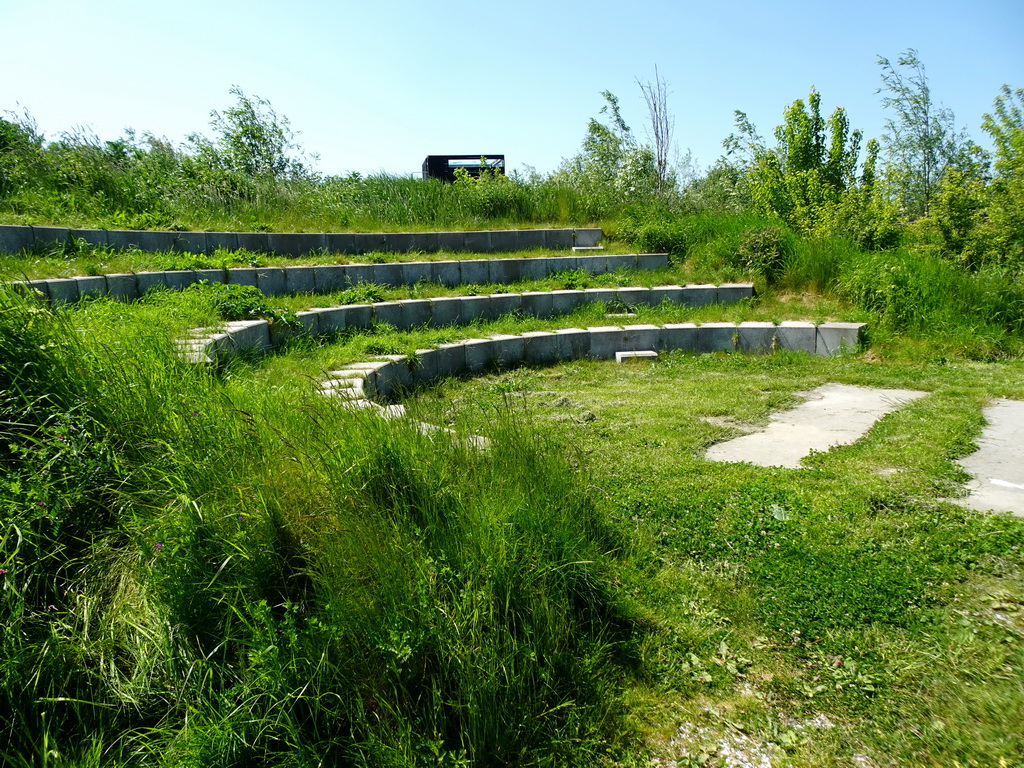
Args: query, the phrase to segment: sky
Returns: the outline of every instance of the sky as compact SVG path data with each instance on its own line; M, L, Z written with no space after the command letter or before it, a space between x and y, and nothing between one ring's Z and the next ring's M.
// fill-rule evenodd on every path
M860 2L813 0L652 1L503 0L290 0L173 0L0 0L0 112L30 113L49 140L81 126L110 141L130 128L181 143L191 133L211 134L210 111L233 106L232 85L269 101L278 114L287 117L304 150L320 156L314 167L324 174L418 174L426 154L505 154L508 169L551 172L580 149L590 117L600 117L603 90L618 96L623 117L639 140L647 140L647 110L637 81L653 81L656 69L666 84L677 150L705 170L723 154L722 142L734 129L734 110L743 110L766 138L781 121L785 106L817 89L826 115L840 105L866 138L881 138L888 113L881 105L879 56L895 60L912 47L926 67L933 99L955 112L957 125L986 147L981 121L1003 84L1024 89L1024 0L867 0Z

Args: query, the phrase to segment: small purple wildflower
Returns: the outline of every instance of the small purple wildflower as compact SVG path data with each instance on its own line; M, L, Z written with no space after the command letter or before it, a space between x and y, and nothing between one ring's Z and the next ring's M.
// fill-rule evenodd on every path
M7 573L7 569L5 568L0 568L0 575L6 574Z
M36 504L41 507L46 505L45 504L43 501L42 501L37 501Z
M156 542L153 546L153 552L157 552L163 548L164 544L160 542Z

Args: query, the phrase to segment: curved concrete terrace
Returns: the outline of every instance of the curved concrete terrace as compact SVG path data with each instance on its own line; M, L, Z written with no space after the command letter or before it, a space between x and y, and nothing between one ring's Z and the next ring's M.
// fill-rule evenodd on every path
M595 247L604 235L600 228L569 228L441 232L327 233L212 232L180 231L78 229L46 226L0 225L0 252L9 253L42 248L67 246L79 241L116 250L138 249L143 251L210 253L220 248L231 250L243 249L296 257L320 251L349 254L373 252L392 252L396 253L450 251L493 253L539 248Z
M662 269L668 266L668 254L602 254L543 257L431 261L404 261L387 263L158 271L17 281L13 285L38 294L53 304L72 303L89 296L107 296L120 300L135 300L154 288L180 290L199 282L234 284L256 287L266 295L305 293L322 294L336 292L361 283L371 283L387 286L414 285L419 282L430 282L450 287L466 284L505 284L523 280L540 279L565 271L580 270L593 275L605 274L622 269L643 271Z

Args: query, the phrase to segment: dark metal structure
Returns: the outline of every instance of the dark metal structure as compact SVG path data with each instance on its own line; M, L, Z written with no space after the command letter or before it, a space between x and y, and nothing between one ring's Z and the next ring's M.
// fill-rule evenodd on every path
M447 181L455 181L455 169L464 168L472 178L479 178L483 170L493 170L504 175L505 171L505 156L501 154L477 154L475 155L437 155L427 156L422 165L422 172L423 178L437 178Z

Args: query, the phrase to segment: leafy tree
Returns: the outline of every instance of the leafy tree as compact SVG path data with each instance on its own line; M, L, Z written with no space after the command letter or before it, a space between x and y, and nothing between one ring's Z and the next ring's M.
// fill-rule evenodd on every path
M989 217L998 250L1006 260L1020 267L1024 265L1024 89L1011 90L1008 85L1004 85L995 100L993 113L986 113L983 117L982 127L992 138L995 148L994 169L996 173L989 190L990 198Z
M845 109L838 107L827 121L821 116L820 95L813 88L806 102L798 99L785 110L783 124L775 128L776 147L768 147L744 113L736 111L737 134L730 135L725 144L731 157L740 156L750 194L756 208L764 213L778 216L790 224L807 232L818 227L829 209L839 204L848 193L859 190L869 193L874 185L877 143L870 143L862 174L858 182L857 173L862 135L859 130L850 131Z
M200 159L208 165L254 179L264 178L277 179L302 178L310 173L301 158L302 152L287 117L279 117L268 101L256 96L249 96L236 84L229 92L237 98L237 103L222 112L215 110L211 112L211 126L217 135L213 141L199 134L192 134L189 139L196 149Z
M882 107L892 110L895 116L887 120L884 141L888 157L886 177L893 194L906 216L913 219L927 215L947 167L958 167L969 161L969 143L966 133L956 131L953 111L936 104L932 97L925 68L915 49L909 49L900 55L895 64L885 57L878 58L883 86L877 92L883 94Z
M649 146L638 144L630 128L622 118L617 97L605 90L601 95L606 100L599 113L608 116L607 123L594 118L589 119L586 135L579 154L563 162L560 168L553 176L555 183L565 183L582 191L589 200L588 214L595 219L629 202L646 200L658 190L659 182L654 154Z

